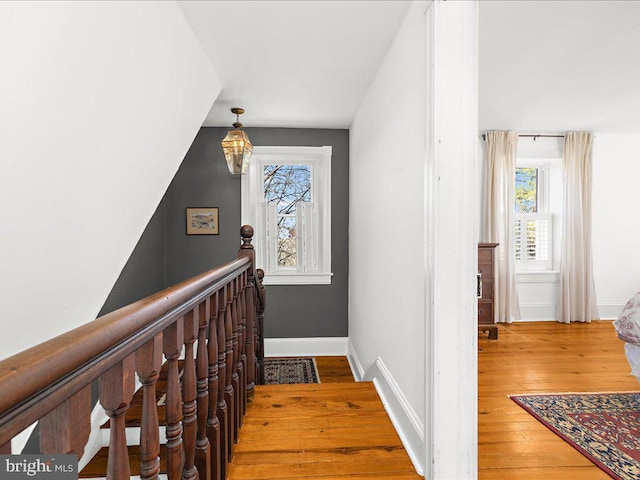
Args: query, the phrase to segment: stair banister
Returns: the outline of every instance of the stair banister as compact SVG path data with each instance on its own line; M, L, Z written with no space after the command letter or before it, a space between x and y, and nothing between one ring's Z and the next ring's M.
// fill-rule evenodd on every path
M82 453L89 432L90 414L90 383L100 378L100 400L112 420L110 461L107 478L126 478L130 467L122 464L126 449L124 438L124 416L133 395L133 378L137 371L143 385L144 397L142 431L146 433L141 444L141 478L156 478L159 466L157 459L158 441L153 429L159 429L154 396L162 352L170 365L167 411L169 446L169 478L222 478L240 422L236 416L244 411L244 403L251 394L250 378L255 378L260 359L252 360L252 353L259 351L257 341L263 332L248 324L259 312L259 294L253 302L248 301L258 289L251 243L252 227L244 226L241 230L243 244L237 259L173 286L1 361L0 370L0 452L9 454L11 439L35 421L40 420L42 453ZM177 375L177 353L186 345L186 389L182 392ZM230 393L231 406L225 405L225 397Z

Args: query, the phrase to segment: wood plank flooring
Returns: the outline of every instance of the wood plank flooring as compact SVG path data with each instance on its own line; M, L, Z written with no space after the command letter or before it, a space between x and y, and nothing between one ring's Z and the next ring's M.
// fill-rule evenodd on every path
M256 397L245 418L229 471L229 480L282 479L350 480L365 479L385 480L422 479L416 473L390 421L372 384L368 382L355 383L351 374L345 357L322 357L316 359L321 383L310 385L273 385L256 387Z
M499 326L499 340L491 340L481 337L479 341L478 414L479 480L603 480L611 478L508 398L508 394L543 392L581 392L640 391L640 384L630 374L630 368L625 358L623 343L617 339L611 321L601 321L588 324L561 324L554 322L519 323Z

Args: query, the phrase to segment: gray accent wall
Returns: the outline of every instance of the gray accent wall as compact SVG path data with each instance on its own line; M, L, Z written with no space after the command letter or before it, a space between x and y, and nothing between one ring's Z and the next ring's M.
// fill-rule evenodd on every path
M229 174L221 149L220 143L228 128L202 127L199 132L102 309L100 316L235 258L240 244L240 177ZM247 132L254 146L332 146L332 284L325 285L267 286L268 302L265 325L265 336L271 338L344 337L348 335L347 303L348 299L348 266L349 130L247 128ZM186 235L186 210L190 207L219 207L219 235Z
M163 199L154 213L109 295L98 316L104 315L152 294L166 287L165 270L165 248L164 207L165 203Z
M240 177L228 173L220 144L228 129L204 127L199 132L166 194L166 273L169 284L176 283L236 257L240 242L239 231L241 223L240 208ZM247 132L254 146L332 146L332 270L334 274L331 285L268 286L268 308L266 313L265 336L273 338L326 337L346 337L348 333L347 307L348 293L348 212L349 130L312 129L247 128ZM220 235L186 235L185 213L186 207L219 207Z

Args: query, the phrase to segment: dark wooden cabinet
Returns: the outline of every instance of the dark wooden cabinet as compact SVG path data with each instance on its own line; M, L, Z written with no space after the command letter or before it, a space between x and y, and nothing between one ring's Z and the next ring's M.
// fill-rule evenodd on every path
M489 338L494 339L498 338L497 326L495 324L494 297L495 258L497 243L480 243L478 246L478 280L479 284L478 293L478 325L479 331L488 332Z

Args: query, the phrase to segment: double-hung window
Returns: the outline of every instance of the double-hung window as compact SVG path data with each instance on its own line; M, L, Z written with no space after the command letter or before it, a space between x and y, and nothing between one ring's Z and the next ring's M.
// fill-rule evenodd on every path
M254 241L258 265L265 269L265 284L331 284L331 188L330 184L331 168L331 146L319 147L254 147L247 174L242 178L242 223L253 225L255 230Z
M540 162L528 162L517 165L515 179L515 252L516 266L519 271L544 270L551 270L553 258L552 251L553 240L552 229L553 225L552 216L548 209L548 165Z

